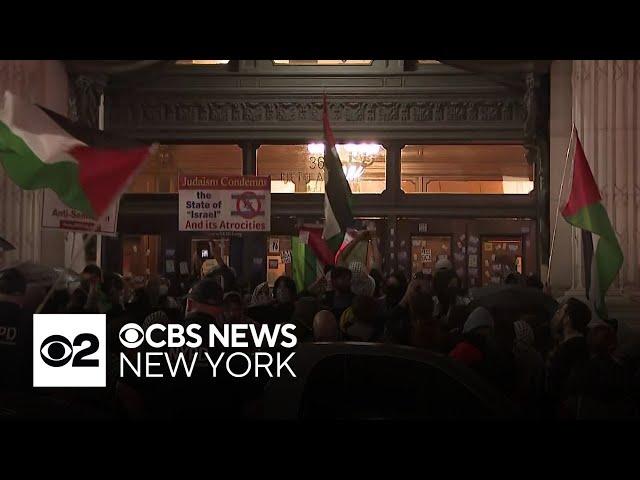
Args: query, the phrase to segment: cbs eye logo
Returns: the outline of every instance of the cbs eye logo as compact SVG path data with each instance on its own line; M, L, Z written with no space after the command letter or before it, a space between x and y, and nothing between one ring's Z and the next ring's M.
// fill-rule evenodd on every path
M145 339L145 333L143 329L140 325L130 323L123 326L120 331L119 335L122 345L128 348L136 348L140 346Z
M87 357L98 351L99 345L99 340L95 335L84 333L75 337L73 344L66 338L60 335L52 335L46 338L42 343L40 353L43 361L48 365L54 367L60 367L66 365L73 356L72 367L95 367L99 366L99 359L87 359ZM81 347L84 342L89 342L89 346L80 350L74 354L73 346Z
M33 387L106 387L106 316L102 314L42 314L33 316Z

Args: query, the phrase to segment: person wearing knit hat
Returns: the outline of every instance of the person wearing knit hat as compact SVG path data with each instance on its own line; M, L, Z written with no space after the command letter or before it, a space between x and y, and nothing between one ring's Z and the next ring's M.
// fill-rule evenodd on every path
M353 276L356 276L360 274L366 274L366 268L364 264L362 262L358 261L351 261L348 266L349 270L351 271Z
M354 274L351 281L351 290L354 295L360 295L372 297L375 291L375 280L369 275L363 272L359 274Z
M271 299L268 282L263 282L256 286L251 296L250 306L257 305L261 305L269 303Z
M478 307L469 314L468 320L464 324L462 333L464 334L471 333L481 328L493 329L494 325L493 317L492 317L490 312L484 307Z
M483 307L478 307L471 312L464 325L462 333L463 338L449 354L449 356L470 367L476 367L484 361L486 356L486 342L487 338L493 330L494 324L493 318L488 310Z

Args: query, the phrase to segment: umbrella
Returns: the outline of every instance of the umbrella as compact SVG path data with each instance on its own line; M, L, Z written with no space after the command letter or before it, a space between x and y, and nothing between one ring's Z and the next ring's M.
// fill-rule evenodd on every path
M469 288L469 296L473 299L479 299L486 296L493 294L506 289L506 288L513 287L513 285L492 284L487 286L481 287L475 287Z
M513 311L525 313L538 313L543 314L548 318L552 317L558 307L558 302L553 298L537 288L514 286L505 286L504 288L487 290L483 289L477 289L474 293L474 299L470 305L474 308L480 306L496 311Z
M15 250L15 247L9 242L5 239L1 237L0 238L0 253L12 250Z
M10 267L19 271L25 278L27 284L46 287L50 287L59 279L57 284L58 288L63 286L68 288L70 283L81 281L80 275L71 270L59 267L52 267L31 262L21 262Z

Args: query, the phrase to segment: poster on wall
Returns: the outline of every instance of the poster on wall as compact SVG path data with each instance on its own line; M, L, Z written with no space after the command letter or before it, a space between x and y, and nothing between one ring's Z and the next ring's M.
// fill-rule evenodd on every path
M116 231L119 202L115 202L106 212L100 224L80 211L71 208L64 204L52 190L48 189L44 189L41 228L77 232L93 232L108 236L116 236Z
M286 272L285 265L281 260L280 256L275 255L271 255L267 257L267 281L269 286L273 287L275 280Z
M179 193L179 231L201 231L266 232L270 231L271 208L270 177L242 176L179 175L178 189Z
M522 273L522 240L518 239L511 239L490 238L483 240L482 256L483 274L483 284L492 283L501 283L511 273L517 271Z

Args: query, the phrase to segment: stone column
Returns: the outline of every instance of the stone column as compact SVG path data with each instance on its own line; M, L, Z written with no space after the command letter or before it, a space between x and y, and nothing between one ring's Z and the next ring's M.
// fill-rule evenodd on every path
M640 287L640 274L638 248L640 228L640 135L640 78L640 61L630 60L575 60L573 64L572 83L573 91L572 100L574 121L588 160L601 193L603 203L608 213L623 251L625 260L619 276L609 290L610 295L637 295ZM573 254L574 262L572 288L582 289L582 263L579 236L574 231L573 240Z
M397 201L401 194L401 152L404 147L404 144L397 142L389 142L382 145L386 152L386 183L383 195L387 196L392 201Z
M256 144L251 142L246 142L239 145L242 149L243 163L242 171L243 169L243 175L257 175L257 150L260 146Z
M550 86L550 181L549 192L550 199L549 214L551 231L550 236L553 243L553 253L550 266L551 272L550 283L554 291L559 294L564 292L572 287L573 281L572 273L574 262L572 255L572 234L571 227L558 215L555 239L553 237L553 230L556 223L556 215L559 203L558 199L571 131L572 113L572 93L571 82L572 64L571 60L554 61L551 65ZM563 201L566 197L566 193L571 183L565 179L563 191ZM545 272L541 272L545 281Z

